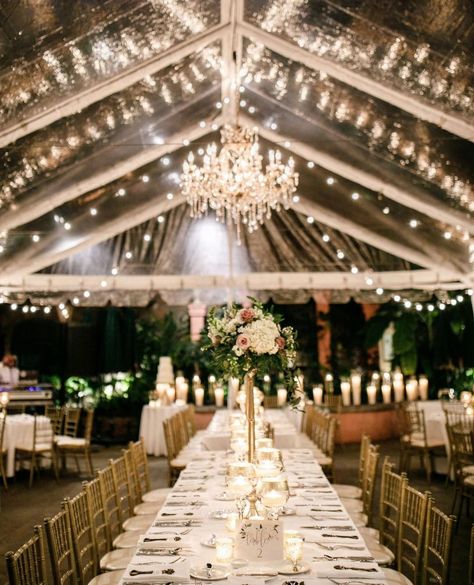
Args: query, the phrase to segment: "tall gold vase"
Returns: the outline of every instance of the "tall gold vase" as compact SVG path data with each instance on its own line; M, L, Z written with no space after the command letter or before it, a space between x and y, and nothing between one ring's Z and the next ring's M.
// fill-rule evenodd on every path
M246 414L248 430L248 460L250 463L254 463L255 451L255 418L254 399L253 390L254 386L255 370L252 370L246 374L245 378L246 400Z

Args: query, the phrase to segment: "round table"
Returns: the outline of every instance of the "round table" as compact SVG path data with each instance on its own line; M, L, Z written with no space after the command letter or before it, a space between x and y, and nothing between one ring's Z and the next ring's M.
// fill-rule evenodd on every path
M6 418L6 424L4 440L4 447L7 452L7 465L6 467L7 477L13 477L15 474L15 449L20 448L32 449L33 443L34 416L26 414L20 414L18 415L8 415ZM52 433L51 423L48 417L37 415L37 430L51 429L51 435Z
M155 406L145 405L142 410L139 436L143 438L145 445L147 454L157 456L167 455L166 445L163 428L163 422L180 411L186 409L186 405Z

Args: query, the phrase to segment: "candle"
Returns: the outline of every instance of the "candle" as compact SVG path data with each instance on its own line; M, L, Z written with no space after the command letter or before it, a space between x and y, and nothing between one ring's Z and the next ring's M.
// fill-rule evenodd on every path
M421 400L428 400L428 396L429 384L428 378L425 376L420 376L419 381L419 391Z
M404 399L404 392L405 388L404 385L403 374L397 371L393 375L393 385L395 397L395 402L402 402Z
M298 390L299 392L304 393L304 378L303 374L301 374L297 376Z
M469 391L462 391L460 395L460 400L463 404L465 408L466 407L471 403L472 397L472 393Z
M175 379L175 386L177 389L180 385L185 383L185 379L184 376L177 376Z
M255 443L256 449L256 450L264 448L273 448L273 439L269 438L258 438Z
M328 373L325 377L324 384L324 389L326 393L331 394L334 392L333 378L332 374Z
M383 402L387 404L391 402L391 388L390 384L383 383L381 388L382 390Z
M255 472L258 478L275 477L280 475L281 470L281 466L277 466L274 462L266 460L267 461L263 461L255 466Z
M196 406L203 406L204 398L204 388L200 387L196 387L194 391L195 397L195 402Z
M349 382L345 381L343 381L342 383L341 381L341 386L342 402L344 406L349 406L351 403L351 386Z
M376 402L377 389L375 385L372 384L367 386L366 391L367 391L368 403L373 406Z
M165 398L167 390L169 386L170 385L166 384L158 383L160 384L156 384L156 392L159 400L163 400Z
M409 380L406 385L406 389L407 397L409 401L413 401L416 400L417 396L417 384L415 384L413 380Z
M278 388L277 391L277 403L279 407L281 407L285 405L287 401L287 390L284 388Z
M179 383L176 387L176 392L177 398L185 403L187 402L189 385L185 382L184 381Z
M391 376L390 372L385 371L382 375L382 380L383 384L388 385L392 384L391 383Z
M3 408L6 408L9 402L9 393L5 391L2 391L0 394L0 402Z
M372 376L371 385L373 385L376 387L377 391L380 385L380 376L379 372L373 372Z
M199 375L195 374L192 379L192 386L193 390L199 387L201 387L201 381Z
M298 530L290 529L285 529L283 533L284 546L286 546L286 541L290 538L295 538L300 537L301 539L301 535Z
M229 537L216 537L215 541L216 543L216 561L224 564L228 564L232 561L233 555L234 542L233 538Z
M252 486L248 478L244 476L237 476L229 478L228 484L228 489L231 494L232 495L237 498L242 498L250 494L252 490Z
M214 392L216 407L223 407L224 405L224 389L221 387L216 387Z
M316 385L318 386L314 386L312 391L313 393L313 400L316 405L320 405L322 404L323 394L323 389L321 385Z
M262 494L260 500L263 505L268 508L280 508L284 506L288 498L288 495L281 491L272 489Z
M284 544L284 551L286 559L292 562L294 572L298 572L298 561L302 559L303 553L303 538L299 536L295 536L287 538Z
M361 376L358 374L353 374L351 377L352 397L352 401L354 405L360 405L361 403Z
M169 404L173 403L175 399L175 391L174 387L168 386L168 387L166 390L166 394L167 400Z
M235 532L237 530L238 520L239 518L237 513L233 512L232 512L228 514L225 526L227 530L231 532Z

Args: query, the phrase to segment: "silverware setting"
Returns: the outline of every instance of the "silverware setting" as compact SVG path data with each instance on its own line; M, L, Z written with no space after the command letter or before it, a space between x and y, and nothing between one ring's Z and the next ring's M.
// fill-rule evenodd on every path
M164 548L150 549L152 548L140 549L140 547L137 551L137 556L178 556L183 549L180 547L175 549L168 548Z
M325 530L349 531L355 531L356 529L351 525L336 526L338 525L331 526L313 525L312 525L309 525L305 526L300 527L302 528L308 529Z
M161 515L161 517L172 516L194 516L194 512L190 512L176 513L172 513L162 512Z
M310 544L315 544L324 549L325 550L334 551L343 549L344 550L365 550L365 547L363 546L344 544L335 544L331 545L317 541L309 541L304 541Z
M365 562L375 562L373 558L369 556L365 557L361 556L362 557L354 556L334 556L326 554L318 557L311 557L315 560L327 560L331 561L342 560L354 561Z
M156 520L152 526L155 527L179 527L200 526L202 523L195 520L190 520L182 521L174 520L176 521L170 520L164 521Z
M322 536L325 537L333 537L342 538L355 539L359 539L358 535L347 535L328 533L323 533Z
M347 570L352 571L352 570L356 571L373 572L378 572L379 570L378 568L372 567L372 568L348 566L340 565L334 565L333 569L340 570Z

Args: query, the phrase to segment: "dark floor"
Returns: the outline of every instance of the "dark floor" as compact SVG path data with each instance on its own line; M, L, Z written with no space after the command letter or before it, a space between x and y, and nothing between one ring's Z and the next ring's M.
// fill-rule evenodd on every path
M63 497L75 495L81 489L81 482L89 478L76 473L71 465L71 471L62 476L58 485L49 472L45 470L35 481L33 488L28 489L28 476L20 474L11 482L8 492L1 491L0 510L0 585L6 583L5 567L2 558L6 551L16 549L31 536L32 528L35 524L42 523L43 518L58 512ZM464 512L454 539L451 578L451 585L467 585L468 552L471 521ZM435 475L429 487L423 471L418 469L414 460L414 468L410 474L411 483L418 489L431 491L437 506L445 512L450 513L453 490L452 485L445 487L445 477ZM358 467L359 445L351 445L338 448L336 454L335 481L341 483L356 483ZM150 458L150 470L153 487L165 487L167 482L167 464L165 458ZM94 464L96 468L104 467L110 458L120 455L120 447L98 449L94 454ZM398 461L398 441L391 441L380 444L381 459L387 455L396 462ZM375 501L378 501L379 485L377 485Z

